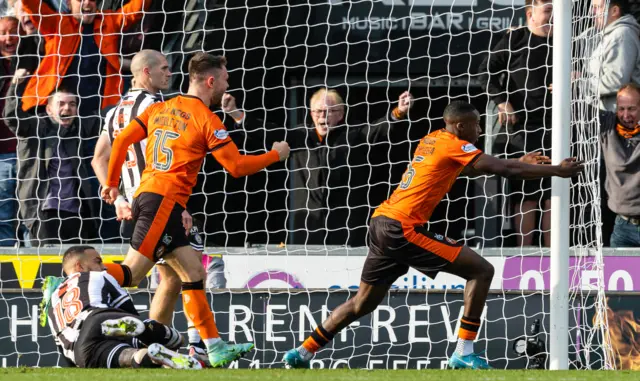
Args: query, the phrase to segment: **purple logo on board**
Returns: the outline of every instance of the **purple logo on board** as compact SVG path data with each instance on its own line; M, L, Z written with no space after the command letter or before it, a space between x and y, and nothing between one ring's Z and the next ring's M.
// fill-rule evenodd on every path
M530 290L541 289L548 290L550 285L550 257L524 257L510 257L505 260L502 278L502 285L504 290ZM604 260L604 285L606 290L633 291L640 291L640 257L606 256ZM597 270L594 257L570 257L570 263L569 280L570 288L579 288L583 285L596 285Z
M243 287L246 288L256 288L261 284L266 281L275 280L281 281L287 283L290 287L295 288L304 288L303 284L293 275L283 271L277 270L268 270L259 273L251 277Z

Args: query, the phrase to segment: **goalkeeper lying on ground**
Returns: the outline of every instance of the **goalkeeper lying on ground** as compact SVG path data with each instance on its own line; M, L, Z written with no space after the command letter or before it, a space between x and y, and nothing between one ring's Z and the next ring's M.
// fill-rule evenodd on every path
M176 330L152 320L141 320L127 291L120 287L115 279L105 271L105 267L98 252L92 246L73 246L64 253L62 265L67 278L47 277L43 289L44 296L41 306L41 326L48 322L58 347L71 364L83 368L117 368L121 367L146 368L165 366L178 369L198 369L202 366L196 359L174 352L182 345L182 335Z

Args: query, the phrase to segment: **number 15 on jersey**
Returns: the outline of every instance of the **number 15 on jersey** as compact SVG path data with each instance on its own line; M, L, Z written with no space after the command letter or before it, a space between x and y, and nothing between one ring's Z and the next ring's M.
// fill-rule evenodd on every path
M171 167L173 160L173 151L170 147L170 141L174 140L180 137L180 133L160 129L156 129L154 132L155 140L153 148L153 169L160 171L168 171ZM162 153L164 156L164 161L160 161Z

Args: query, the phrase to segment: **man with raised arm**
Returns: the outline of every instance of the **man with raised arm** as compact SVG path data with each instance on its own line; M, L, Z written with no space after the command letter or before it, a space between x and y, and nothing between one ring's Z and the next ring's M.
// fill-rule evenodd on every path
M459 338L455 352L448 362L451 368L489 369L488 362L473 351L473 344L481 324L481 315L494 273L494 268L488 261L469 248L447 237L428 231L425 226L434 210L464 169L503 176L530 179L555 176L570 177L578 175L583 169L582 164L574 159L565 159L558 165L536 165L526 163L536 160L537 153L526 155L519 160L503 160L484 154L474 146L481 132L478 111L469 103L457 101L448 105L444 112L445 128L431 133L421 140L400 184L391 197L377 208L370 221L369 234L369 252L363 267L360 286L357 295L340 306L307 338L301 346L286 353L283 360L287 367L298 368L307 367L315 352L330 342L335 335L354 321L374 311L386 295L393 282L411 267L433 278L440 270L466 279L464 298L464 314L460 322Z
M58 88L64 87L79 95L80 100L78 115L83 116L98 113L100 109L117 104L123 89L123 81L121 76L120 41L123 33L142 19L145 10L149 8L152 0L132 0L116 11L98 11L98 0L66 0L70 13L59 13L42 0L22 0L23 9L45 40L45 55L41 60L37 70L27 83L23 94L22 105L23 111L27 111L38 105L42 106L46 104L48 96Z
M133 76L133 86L123 97L117 106L108 111L101 134L96 146L94 157L91 164L99 181L103 183L107 180L109 159L111 155L111 146L116 137L123 129L149 106L163 100L160 91L168 90L171 76L168 62L163 54L155 50L145 49L137 53L131 61L131 69ZM146 165L144 154L148 142L144 139L129 147L126 160L122 167L122 182L124 194L117 197L115 204L117 219L122 222L121 233L124 238L130 240L133 229L131 207L133 196L138 188ZM181 282L177 274L161 259L157 267L161 281L153 297L149 314L151 318L167 325L171 325L176 302L180 294ZM204 250L202 235L188 211L184 210L182 214L182 223L191 246L200 253ZM189 352L198 357L201 361L206 362L206 353L198 346L200 342L197 329L189 327Z
M260 155L241 155L219 118L208 109L210 105L219 104L228 86L228 76L225 57L198 53L189 62L189 92L165 102L153 104L131 122L114 140L107 178L103 184L102 198L109 203L114 203L119 194L118 187L122 168L129 146L147 138L146 166L132 206L134 226L129 252L121 265L113 265L107 270L123 285L137 284L161 257L175 270L182 282L182 295L185 312L199 332L207 348L209 361L213 367L225 366L253 348L253 344L229 345L221 340L204 289L205 272L199 255L189 244L182 223L182 215L206 154L210 151L219 163L235 177L247 176L288 157L289 147L286 142L276 142L270 152Z

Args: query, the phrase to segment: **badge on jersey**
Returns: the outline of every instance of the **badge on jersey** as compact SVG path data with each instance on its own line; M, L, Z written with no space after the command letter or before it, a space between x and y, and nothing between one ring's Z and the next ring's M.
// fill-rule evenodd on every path
M229 136L228 131L227 131L223 129L219 129L214 131L214 135L217 139L222 140L226 139Z
M466 144L461 147L462 151L466 152L467 153L473 152L478 150L473 144L469 143L467 144Z

